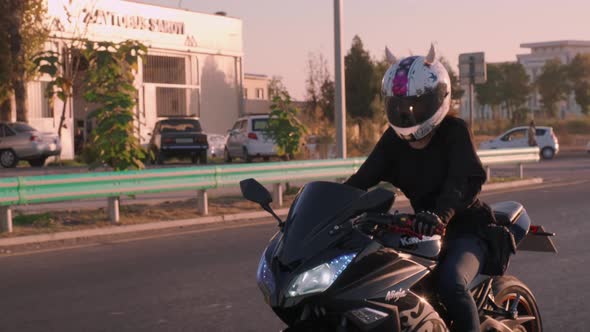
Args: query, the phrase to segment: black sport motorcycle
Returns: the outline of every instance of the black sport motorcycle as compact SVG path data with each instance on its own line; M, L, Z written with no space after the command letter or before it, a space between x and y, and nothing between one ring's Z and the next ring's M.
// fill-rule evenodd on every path
M435 331L447 331L452 324L446 317L445 309L438 299L432 281L441 245L441 237L437 235L431 237L419 236L411 231L412 214L388 214L395 197L394 193L381 189L366 192L346 185L328 182L311 182L302 188L292 205L284 223L270 208L271 194L253 178L240 182L243 197L258 204L278 220L280 230L273 236L261 257L257 273L257 282L267 304L288 327L285 331ZM494 277L479 274L469 287L481 313L481 331L542 331L542 320L534 295L524 283L512 276ZM541 226L532 226L526 210L518 202L504 202L493 205L496 218L506 224L513 235L519 250L556 251L549 237L554 234L545 232Z

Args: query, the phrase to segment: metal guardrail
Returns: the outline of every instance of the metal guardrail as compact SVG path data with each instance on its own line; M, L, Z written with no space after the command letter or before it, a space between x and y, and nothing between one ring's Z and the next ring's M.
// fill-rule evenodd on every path
M265 184L273 184L273 199L276 205L282 205L282 183L287 182L345 178L356 172L365 158L342 159L281 162L174 168L113 172L93 172L77 174L35 176L0 178L0 230L12 232L11 206L39 203L46 203L96 198L108 198L110 219L114 222L119 222L119 197L142 194L189 190L197 190L197 211L204 215L208 214L207 190L215 188L237 186L241 180L252 177ZM539 148L526 148L522 149L477 151L485 167L496 165L518 165L522 177L522 165L526 163L539 162Z

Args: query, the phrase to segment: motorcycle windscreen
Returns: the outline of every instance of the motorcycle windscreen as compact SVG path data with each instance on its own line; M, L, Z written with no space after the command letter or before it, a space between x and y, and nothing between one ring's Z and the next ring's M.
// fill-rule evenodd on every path
M341 223L350 217L352 203L365 194L365 191L349 186L337 183L317 181L305 185L292 206L285 226L282 250L278 254L279 260L285 265L290 265L299 262L304 258L309 258L332 244L338 237L329 234L332 227Z

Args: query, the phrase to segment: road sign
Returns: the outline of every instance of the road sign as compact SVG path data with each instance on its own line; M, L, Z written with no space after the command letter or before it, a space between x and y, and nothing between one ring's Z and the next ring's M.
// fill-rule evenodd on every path
M465 53L459 55L459 72L461 84L467 85L468 84L481 84L486 82L487 78L487 73L484 52L478 52L474 53Z

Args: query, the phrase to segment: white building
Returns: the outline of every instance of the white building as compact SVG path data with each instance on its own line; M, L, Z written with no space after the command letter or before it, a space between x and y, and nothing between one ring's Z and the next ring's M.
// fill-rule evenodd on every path
M84 0L78 1L58 0L47 0L52 29L50 42L46 47L58 51L73 38L87 38L94 41L109 41L118 42L130 39L140 41L148 47L146 61L142 63L136 76L136 85L139 91L137 110L141 142L146 145L150 133L157 119L174 116L200 117L203 129L211 133L224 133L244 111L242 92L243 80L243 62L242 23L240 19L218 15L200 13L122 0ZM30 123L39 130L56 132L63 104L57 100L52 111L42 94L49 78L44 77L28 86ZM84 102L82 88L75 89L75 97L68 105L65 124L62 134L62 159L73 159L73 136L75 127L84 126L89 133L92 123L85 117L95 106ZM84 75L83 69L78 76L76 87L80 86Z
M562 41L555 41L532 43L526 43L519 45L523 48L527 48L532 49L530 53L517 55L517 61L523 65L532 84L542 72L543 67L548 60L559 59L562 64L569 64L577 54L590 53L590 41L580 41L564 40ZM576 104L573 92L568 98L559 105L560 109L560 116L564 116L567 114L580 114L581 110L580 106ZM483 118L488 119L492 118L492 112L489 105L479 105L476 98L474 96L474 110L473 115L475 119ZM533 91L530 96L526 106L534 112L538 112L542 107L541 98L537 91ZM461 116L468 120L469 114L468 86L461 86L466 91L461 101ZM508 116L507 111L500 106L500 116L504 118Z
M243 93L245 104L245 112L252 114L269 113L271 104L268 87L270 80L267 75L244 73Z
M531 43L526 43L519 45L523 48L528 48L532 51L528 54L521 54L517 55L518 62L523 65L532 82L536 80L538 76L542 73L542 69L544 65L548 60L559 59L562 64L569 64L577 54L590 53L590 41L561 40L563 41L555 41ZM579 105L575 102L575 98L572 93L567 100L560 105L560 110L562 114L567 113L579 114L581 109ZM529 96L528 108L534 111L538 111L542 106L539 95L536 91Z

